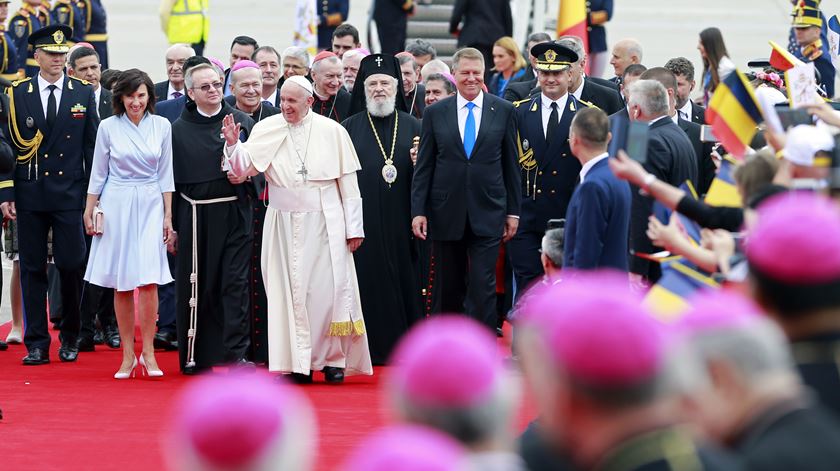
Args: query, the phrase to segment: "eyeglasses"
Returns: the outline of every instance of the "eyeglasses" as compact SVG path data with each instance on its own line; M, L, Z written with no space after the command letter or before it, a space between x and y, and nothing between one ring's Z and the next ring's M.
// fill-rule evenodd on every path
M205 84L199 87L193 87L194 90L199 89L205 93L210 91L211 87L217 90L221 90L223 88L224 84L221 82L214 82L210 84Z

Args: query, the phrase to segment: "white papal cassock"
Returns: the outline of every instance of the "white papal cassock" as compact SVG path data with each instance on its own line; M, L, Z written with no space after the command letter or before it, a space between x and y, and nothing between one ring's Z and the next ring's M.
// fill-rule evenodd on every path
M310 111L298 125L289 125L280 114L261 120L253 129L247 141L225 149L232 172L237 175L265 174L269 190L268 206L263 229L261 266L268 300L268 329L269 371L308 374L328 366L346 368L346 374L373 374L352 253L347 249L346 239L363 237L362 202L355 174L361 167L348 133L339 124Z

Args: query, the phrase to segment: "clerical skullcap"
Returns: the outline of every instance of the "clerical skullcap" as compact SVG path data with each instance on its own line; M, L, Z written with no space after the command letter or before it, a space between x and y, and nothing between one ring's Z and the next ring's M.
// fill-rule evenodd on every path
M246 68L250 68L259 69L259 65L251 60L240 60L232 67L231 72L235 72L242 69Z
M336 54L330 51L325 50L320 52L314 57L312 64L314 64L324 59L331 57L338 57Z
M441 316L424 321L409 332L400 343L395 352L392 363L397 366L391 377L392 392L412 404L435 407L466 407L479 404L488 400L503 370L496 340L487 328L468 318L461 316Z
M172 456L168 456L178 469L238 470L261 469L267 459L272 461L288 459L289 451L301 453L297 443L289 444L289 440L298 440L312 430L312 425L301 421L309 419L310 406L307 399L296 389L279 383L267 375L259 374L232 374L223 376L209 376L200 378L186 387L176 402L176 417L173 425Z
M790 192L773 198L759 206L757 222L745 243L745 251L751 267L763 275L780 282L796 285L821 284L840 280L840 209L829 198L810 192Z
M783 150L783 157L790 162L798 165L810 167L814 166L827 167L831 162L815 160L815 154L820 151L831 152L834 148L835 144L832 135L826 130L813 125L799 125L792 128L788 131L785 146Z
M285 80L284 85L287 83L292 83L299 86L305 90L309 95L313 95L314 91L312 85L309 80L302 76L291 76Z
M382 429L367 438L352 453L340 470L345 471L461 471L468 469L465 451L456 441L440 432L427 428L414 425L398 425Z
M681 334L689 336L719 329L745 327L753 324L755 320L763 317L760 309L754 302L733 290L723 289L721 290L707 290L699 293L691 298L691 307L685 314L678 319L674 327Z
M524 309L522 322L535 327L551 360L565 375L581 384L602 388L616 388L631 387L655 377L662 368L665 351L665 328L644 309L639 296L630 291L626 276L605 272L575 274L574 278L564 278L563 282L542 290Z

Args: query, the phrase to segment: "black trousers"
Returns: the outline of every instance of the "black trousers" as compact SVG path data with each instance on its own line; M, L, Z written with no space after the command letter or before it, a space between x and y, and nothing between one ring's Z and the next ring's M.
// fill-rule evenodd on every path
M163 333L175 335L177 331L176 328L176 282L174 281L168 284L158 286L158 319L157 324L159 333ZM177 256L167 253L167 257L170 271L174 279L177 279Z
M382 54L388 54L395 55L400 52L404 51L407 34L407 17L403 16L398 21L377 21L376 24Z
M55 265L58 270L61 283L61 295L63 307L63 319L60 325L60 339L63 344L74 345L80 331L80 300L86 249L82 219L82 210L70 210L49 212L17 210L20 243L19 250L22 294L26 323L24 342L28 350L35 348L48 349L50 344L46 308L47 278L46 270L47 260L47 235L51 227L53 231L53 248Z
M455 241L434 241L435 273L434 287L440 300L438 313L465 313L494 331L497 323L496 281L495 269L500 247L501 237L480 237L473 234L468 222L462 239Z
M99 319L100 325L103 330L109 327L116 327L116 322L114 306L114 294L113 289L98 286L85 281L83 287L81 298L80 313L81 326L80 333L80 337L92 339L95 335L96 319ZM92 241L90 236L84 236L87 244L86 259L89 259L89 253Z
M541 246L544 233L537 231L518 232L506 245L508 258L513 270L516 289L516 299L514 299L514 303L519 300L526 290L535 282L542 278L544 274L540 253Z

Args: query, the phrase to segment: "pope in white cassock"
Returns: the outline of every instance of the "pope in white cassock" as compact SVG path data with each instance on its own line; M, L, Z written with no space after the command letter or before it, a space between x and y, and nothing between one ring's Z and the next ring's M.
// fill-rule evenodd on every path
M239 143L239 127L230 115L224 119L225 155L233 175L250 177L263 171L269 187L268 207L263 228L263 247L261 263L268 301L268 334L269 370L292 374L297 382L311 382L312 371L324 370L327 382L342 382L345 374L373 374L352 253L363 241L362 203L356 173L361 167L349 135L341 125L310 111L313 100L311 84L304 77L290 77L280 90L282 114L263 119L253 128L247 143Z

